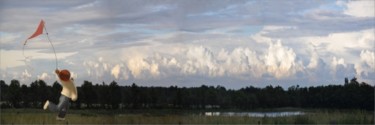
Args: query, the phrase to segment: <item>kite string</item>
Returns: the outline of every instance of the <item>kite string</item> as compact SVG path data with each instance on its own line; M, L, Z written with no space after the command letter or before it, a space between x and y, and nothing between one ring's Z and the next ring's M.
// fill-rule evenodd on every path
M54 47L48 35L48 32L45 26L44 27L44 28L46 32L47 38L50 43L50 44L52 47L54 52L56 65L56 69L58 69L58 64L56 52Z

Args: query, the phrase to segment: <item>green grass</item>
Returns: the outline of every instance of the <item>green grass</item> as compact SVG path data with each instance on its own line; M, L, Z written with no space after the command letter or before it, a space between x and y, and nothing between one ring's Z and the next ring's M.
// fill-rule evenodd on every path
M304 110L307 114L299 116L277 117L247 117L231 116L233 117L225 116L204 116L198 114L203 111L196 110L155 110L111 110L69 110L65 121L55 121L56 113L54 113L38 109L1 109L1 124L75 124L259 124L257 123L266 124L374 124L374 112L355 110L330 110L316 109Z

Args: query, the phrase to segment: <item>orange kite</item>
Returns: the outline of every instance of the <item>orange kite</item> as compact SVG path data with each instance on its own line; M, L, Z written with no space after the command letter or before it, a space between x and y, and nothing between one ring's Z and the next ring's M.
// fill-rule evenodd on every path
M34 34L29 37L25 42L24 45L26 44L27 40L31 39L40 35L41 34L43 34L44 22L45 21L41 20L39 25L37 29L34 33Z

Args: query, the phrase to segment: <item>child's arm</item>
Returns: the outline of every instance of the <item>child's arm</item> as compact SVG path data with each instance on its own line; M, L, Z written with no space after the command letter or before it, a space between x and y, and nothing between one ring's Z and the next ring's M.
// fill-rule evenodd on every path
M72 101L76 101L78 97L77 89L75 85L74 84L73 79L71 79L74 89L72 93Z

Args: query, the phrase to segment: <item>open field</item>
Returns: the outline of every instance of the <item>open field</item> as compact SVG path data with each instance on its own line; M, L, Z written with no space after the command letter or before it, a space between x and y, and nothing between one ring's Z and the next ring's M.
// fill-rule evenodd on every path
M150 110L123 110L125 111L117 110L70 110L66 117L65 121L55 121L56 113L35 109L1 109L1 124L26 124L24 123L32 124L287 124L360 124L374 124L374 112L354 110L304 110L305 114L306 115L278 117L258 117L236 116L205 116L198 110L194 111L188 110L158 110L154 109Z

